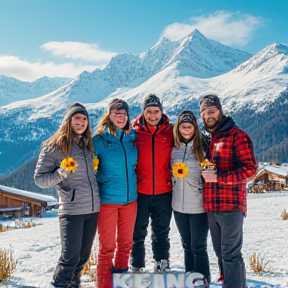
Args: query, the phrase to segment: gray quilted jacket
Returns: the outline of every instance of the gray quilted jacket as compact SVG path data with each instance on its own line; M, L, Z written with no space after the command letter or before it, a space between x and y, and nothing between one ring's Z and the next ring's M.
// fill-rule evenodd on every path
M74 158L78 165L76 171L69 174L68 177L63 179L56 170L58 169L63 159L66 158L63 153L56 149L53 152L48 146L42 146L39 156L35 171L34 178L36 185L42 188L48 188L53 186L57 186L59 198L59 209L58 214L78 215L99 212L100 208L100 201L97 180L93 168L93 154L86 148L82 149L77 145L73 145L69 156Z
M183 162L185 163L189 170L188 175L183 178L178 178L174 177L174 184L172 200L172 209L178 212L190 214L203 213L205 212L203 205L202 198L202 188L203 184L201 178L201 168L192 151L192 142L187 143L189 144L182 143L179 149L174 147L171 153L171 157L172 165L176 163Z

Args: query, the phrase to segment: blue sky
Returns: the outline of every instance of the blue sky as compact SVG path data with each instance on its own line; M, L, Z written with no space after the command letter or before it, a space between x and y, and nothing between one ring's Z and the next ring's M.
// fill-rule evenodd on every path
M97 68L103 68L113 56L119 53L134 53L139 54L147 50L157 43L160 37L166 37L172 40L177 40L192 32L196 27L206 38L215 40L232 47L254 54L277 41L288 46L288 0L186 0L38 0L0 0L0 74L16 78L25 81L33 81L43 76L75 77L84 70L91 71Z

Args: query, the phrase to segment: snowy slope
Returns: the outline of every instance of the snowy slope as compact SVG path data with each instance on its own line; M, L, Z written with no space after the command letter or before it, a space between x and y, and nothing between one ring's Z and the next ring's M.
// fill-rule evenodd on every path
M248 195L248 214L244 222L244 243L242 251L250 287L252 281L255 288L266 287L288 287L288 256L287 252L288 248L288 240L287 242L288 228L287 221L282 220L280 215L285 207L287 211L288 193L268 193L257 195ZM13 254L18 260L17 268L10 279L0 284L0 288L29 288L38 287L47 288L52 277L54 269L58 260L60 252L59 223L56 212L47 214L49 218L35 219L44 224L28 229L18 229L0 233L1 248L9 249L11 247L13 250ZM170 259L172 271L183 271L184 267L183 252L179 235L173 218L171 223L170 240L171 246L170 255ZM253 272L249 264L249 257L255 252L263 256L265 260L269 261L267 268L267 272L256 274ZM211 239L209 235L208 242L208 253L210 261L211 277L214 284L218 276L218 270L217 259L213 250ZM149 234L146 238L145 244L146 250L146 267L147 271L152 272L153 266L153 259L151 251L150 228ZM97 253L98 247L97 236L94 245L94 252ZM94 287L95 284L88 282L84 287Z

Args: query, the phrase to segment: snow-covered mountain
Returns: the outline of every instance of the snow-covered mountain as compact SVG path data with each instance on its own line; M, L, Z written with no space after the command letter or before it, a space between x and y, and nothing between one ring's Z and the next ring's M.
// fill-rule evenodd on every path
M207 78L223 74L233 69L251 57L248 53L226 46L218 42L207 40L197 29L188 36L178 41L171 41L165 38L160 39L157 44L141 55L127 54L119 54L112 58L108 64L103 70L97 69L92 72L83 72L65 87L66 91L65 94L70 102L77 101L80 97L84 103L94 103L102 100L112 93L122 89L122 91L136 87L148 80L151 77L166 68L175 65L183 76L190 76L203 78ZM33 93L29 98L35 98L47 94L48 92L36 95L32 97Z
M251 57L246 53L207 39L196 29L192 34L178 41L171 41L167 39L160 39L156 45L141 55L131 55L127 54L115 56L103 70L96 70L91 73L86 72L81 74L69 83L50 93L38 98L14 103L0 107L0 173L4 174L15 169L28 160L37 155L42 141L52 135L58 127L68 105L75 101L79 101L85 104L89 111L92 128L101 116L108 102L116 96L127 100L131 107L132 118L140 112L140 106L143 99L147 94L152 92L156 94L162 99L165 111L174 121L179 111L184 108L191 108L198 116L199 98L201 94L209 92L216 92L222 100L224 109L232 113L238 125L248 131L255 143L257 157L262 161L266 150L280 145L280 150L288 138L288 123L283 121L284 114L278 120L279 112L288 113L287 89L288 77L288 47L278 43L272 44ZM271 131L271 138L259 134L264 126L262 119L268 112L272 112ZM281 160L288 155L288 151L276 156Z
M64 85L70 82L72 79L68 78L54 77L56 78L43 77L35 81L31 82L27 82L21 81L11 77L0 75L0 106L6 105L14 102L34 98L39 97L46 94L51 92Z

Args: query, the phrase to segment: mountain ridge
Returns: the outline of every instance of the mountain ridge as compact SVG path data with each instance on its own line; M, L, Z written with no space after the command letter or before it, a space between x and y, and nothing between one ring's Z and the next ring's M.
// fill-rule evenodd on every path
M242 63L225 73L214 77L206 78L193 77L188 75L199 64L194 58L195 65L190 66L185 62L191 50L189 45L183 44L193 42L184 38L177 42L178 48L181 46L182 59L175 51L175 47L170 46L174 42L164 38L147 51L137 56L128 54L112 58L105 71L106 76L101 78L97 69L90 73L85 71L68 83L54 91L37 98L13 103L0 107L0 134L4 136L0 140L0 163L5 163L5 167L1 165L0 174L6 174L16 169L29 160L38 155L41 142L54 133L59 126L66 109L74 101L82 102L88 108L93 133L98 120L103 114L109 101L116 97L125 99L129 103L132 118L141 112L141 102L148 93L156 93L162 100L165 112L170 116L172 122L174 122L180 110L186 108L192 109L198 118L199 98L201 94L213 92L218 94L223 104L223 108L237 118L239 126L248 129L253 123L255 115L265 115L270 107L281 98L284 105L288 105L285 101L288 77L287 68L288 59L287 52L288 47L278 43L271 44L251 57L245 52L238 57L236 53L231 59L231 63L236 63L235 57ZM150 67L150 62L157 56L145 58L145 54L154 52L164 57L168 45L174 52L173 56L180 57L183 61L172 59L166 60L165 65L155 63ZM226 51L236 51L216 43L213 47L221 50L217 61L225 62L222 56L230 57ZM288 137L288 133L284 128L282 136L276 135L270 144L279 145ZM115 80L125 84L112 89L109 81L116 75L119 70L119 77ZM140 59L150 60L149 65L143 60L145 64L138 72L137 77L132 73L140 64ZM258 159L262 159L265 152L256 142L256 153ZM243 120L240 116L247 110L254 115ZM280 125L280 119L275 116L272 129ZM251 137L258 141L257 130L253 128ZM103 93L101 102L97 100L97 91ZM212 42L203 36L205 41L198 48ZM136 66L128 71L126 69L131 63ZM242 62L240 58L246 55L248 59ZM146 76L152 71L157 71L150 77ZM202 36L197 38L198 31L194 36L200 41ZM203 54L207 59L212 56ZM280 160L287 159L285 154ZM157 50L161 46L164 51ZM267 143L261 138L261 143ZM187 64L184 70L183 63ZM273 108L274 115L277 110ZM118 63L116 59L122 59ZM129 82L129 86L124 85ZM170 65L166 65L169 61Z

